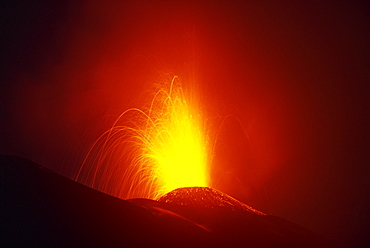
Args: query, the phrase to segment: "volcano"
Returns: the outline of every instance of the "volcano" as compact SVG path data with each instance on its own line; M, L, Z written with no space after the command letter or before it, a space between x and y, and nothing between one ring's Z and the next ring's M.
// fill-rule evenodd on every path
M3 215L2 216L1 247L148 247L333 247L333 244L320 236L300 226L281 218L263 213L217 190L207 187L193 187L176 189L163 196L157 201L146 199L137 199L123 200L102 193L57 174L36 163L22 158L9 156L0 156L1 174L1 191Z

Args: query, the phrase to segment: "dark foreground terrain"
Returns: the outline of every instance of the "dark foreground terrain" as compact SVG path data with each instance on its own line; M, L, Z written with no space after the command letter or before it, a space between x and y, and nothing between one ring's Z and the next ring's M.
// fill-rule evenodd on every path
M334 245L310 231L281 218L264 214L216 190L209 188L184 188L175 190L162 197L159 201L144 199L121 200L99 192L61 176L31 161L17 157L0 156L1 174L1 247L332 247Z

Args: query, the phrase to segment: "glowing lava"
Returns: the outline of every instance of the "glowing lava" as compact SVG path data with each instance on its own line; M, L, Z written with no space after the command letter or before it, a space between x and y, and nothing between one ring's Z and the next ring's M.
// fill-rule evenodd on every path
M124 199L141 197L155 199L177 188L184 187L204 187L209 186L209 138L205 131L205 122L198 101L187 101L187 96L179 81L178 77L173 77L168 91L162 86L157 91L146 111L135 108L130 109L121 114L111 129L107 131L95 142L78 173L77 179L90 186L107 193Z

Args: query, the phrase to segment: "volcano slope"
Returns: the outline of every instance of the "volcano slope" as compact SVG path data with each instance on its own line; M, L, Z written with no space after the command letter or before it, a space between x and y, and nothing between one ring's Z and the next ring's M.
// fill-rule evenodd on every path
M157 201L146 199L122 200L102 193L59 175L31 161L22 158L9 156L0 156L1 178L1 247L164 247L333 247L333 244L312 232L281 218L265 214L215 189L198 187L177 189L163 196Z

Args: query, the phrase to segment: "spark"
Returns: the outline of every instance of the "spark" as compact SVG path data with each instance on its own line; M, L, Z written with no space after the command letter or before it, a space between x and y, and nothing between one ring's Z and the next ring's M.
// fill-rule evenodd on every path
M196 98L189 98L181 84L180 79L175 75L167 88L165 83L160 86L146 110L135 108L128 109L120 115L111 128L101 135L92 146L77 175L76 179L96 189L124 199L137 198L144 198L157 199L163 195L175 189L183 187L207 187L210 183L209 173L210 155L209 137L206 131L206 121L199 103Z

